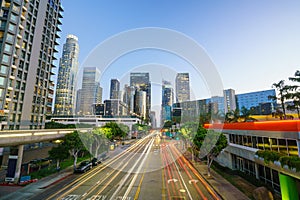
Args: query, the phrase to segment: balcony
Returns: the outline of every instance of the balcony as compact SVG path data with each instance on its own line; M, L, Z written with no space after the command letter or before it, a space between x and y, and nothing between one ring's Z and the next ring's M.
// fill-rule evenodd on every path
M22 14L21 17L22 20L26 20L26 17L24 15L26 14Z
M21 8L25 11L27 11L27 8L24 6Z

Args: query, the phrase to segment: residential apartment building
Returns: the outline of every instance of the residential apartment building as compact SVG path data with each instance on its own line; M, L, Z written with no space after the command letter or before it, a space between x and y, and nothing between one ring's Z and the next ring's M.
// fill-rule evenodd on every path
M52 113L52 108L54 89L53 70L56 66L53 64L56 59L56 55L59 35L62 15L63 11L60 0L50 0L46 1L36 0L17 0L13 1L9 0L2 0L0 6L0 75L0 107L1 113L5 115L6 119L2 122L2 128L7 129L35 129L44 127L46 115Z

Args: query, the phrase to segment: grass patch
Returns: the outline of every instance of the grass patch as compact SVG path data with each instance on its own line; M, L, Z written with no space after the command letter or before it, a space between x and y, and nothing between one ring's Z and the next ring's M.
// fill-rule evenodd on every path
M40 179L48 176L57 172L56 168L56 164L53 164L49 166L41 169L35 172L30 173L31 179ZM70 167L74 166L73 165L74 159L71 157L65 160L60 163L61 170ZM89 160L91 156L87 155L83 157L79 157L77 160L77 164L78 163L84 160Z

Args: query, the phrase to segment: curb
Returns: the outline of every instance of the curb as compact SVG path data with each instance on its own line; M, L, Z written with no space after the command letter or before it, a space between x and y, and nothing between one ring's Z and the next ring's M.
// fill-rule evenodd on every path
M40 189L45 189L63 180L72 175L72 173L71 173L69 174L68 174L65 176L53 182L48 185L38 188Z

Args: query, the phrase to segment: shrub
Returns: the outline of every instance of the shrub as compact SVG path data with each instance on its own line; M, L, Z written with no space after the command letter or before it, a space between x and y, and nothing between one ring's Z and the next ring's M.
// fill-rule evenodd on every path
M279 161L280 157L284 156L284 154L282 154L276 151L262 150L260 150L256 152L256 156L257 155L260 157L264 158L265 163L268 164L271 160L271 162L278 161Z
M285 164L286 165L291 169L295 168L298 173L300 170L300 158L295 156L284 156L280 158L279 161L281 162L282 168Z

